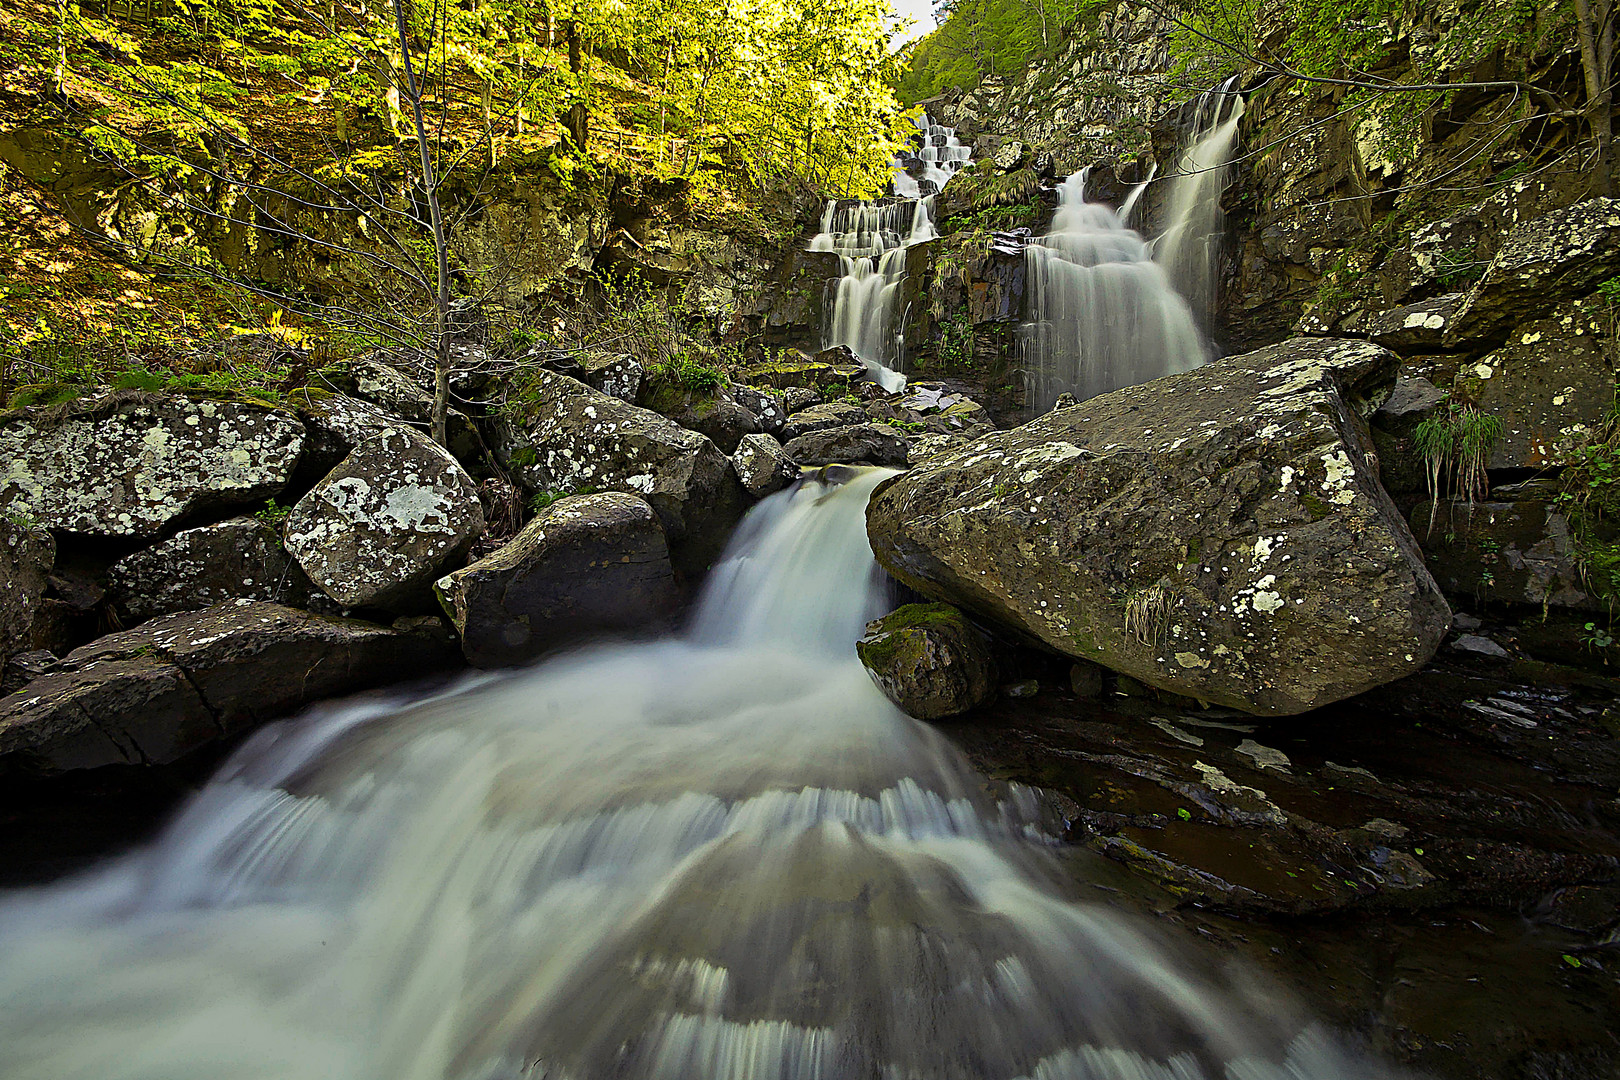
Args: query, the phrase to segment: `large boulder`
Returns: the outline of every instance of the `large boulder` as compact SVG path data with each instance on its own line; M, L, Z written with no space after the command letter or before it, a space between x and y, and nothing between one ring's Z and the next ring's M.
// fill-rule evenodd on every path
M910 444L906 437L889 424L860 423L852 425L818 430L794 438L785 445L784 450L788 457L800 466L809 467L837 463L862 463L883 466L902 466L907 464Z
M953 716L968 711L989 699L995 692L996 664L985 637L955 607L937 604L909 604L867 625L863 638L857 643L857 653L877 687L898 707L916 719L931 720Z
M1590 294L1598 285L1620 274L1620 199L1595 198L1549 213L1517 226L1498 250L1481 279L1468 294L1447 332L1448 340L1463 340L1505 332L1560 303Z
M130 392L117 394L59 417L31 413L0 423L0 508L56 531L104 536L150 537L190 515L261 500L280 491L296 466L304 441L303 427L290 416L262 405Z
M108 571L108 592L122 623L130 626L156 616L179 611L203 609L234 599L263 600L300 606L309 596L310 584L306 575L284 548L279 533L268 524L247 516L183 531L168 540L133 553L113 564Z
M435 587L441 603L460 633L463 653L474 667L495 667L521 663L560 645L576 642L590 635L633 631L665 620L673 613L679 598L663 530L652 507L636 496L613 492L563 498L542 511L514 539L489 556L439 579Z
M294 507L284 527L285 545L318 588L343 606L406 610L429 600L427 588L449 560L461 555L486 526L475 482L448 452L417 432L402 427L388 429L364 441Z
M950 601L1070 656L1090 660L1164 690L1264 715L1300 713L1412 673L1429 660L1449 626L1450 612L1403 520L1379 484L1364 420L1388 395L1400 362L1386 350L1366 342L1296 339L1051 412L1019 428L948 450L878 488L868 510L869 533L877 558L897 579L930 597Z
M323 476L342 461L360 443L386 429L401 426L401 419L374 403L339 393L325 393L303 390L293 395L291 402L306 431L306 441L299 471L301 475Z
M454 652L433 635L407 633L355 620L315 615L271 603L232 603L201 611L169 615L80 647L0 704L0 763L48 773L118 764L159 765L322 698L418 676L452 662Z
M788 417L782 430L782 438L789 441L802 435L817 431L863 423L868 419L865 408L859 403L841 399L798 410Z
M743 486L756 498L763 498L784 488L798 476L799 468L786 454L780 443L769 434L760 433L744 436L732 458L735 470Z
M707 436L686 429L652 411L632 406L565 376L539 370L530 374L528 387L502 433L500 451L511 472L530 490L545 493L582 493L588 489L621 491L644 498L660 516L678 571L700 574L720 552L748 502L728 459Z
M687 429L708 436L724 454L733 452L743 436L763 430L760 418L740 403L727 390L720 388L698 391L665 384L656 387L646 400L647 407Z
M56 551L54 540L48 532L21 524L0 514L0 668L12 654L29 651L37 647L33 631L43 606L48 579L54 564Z
M376 354L354 362L349 369L359 396L380 406L392 414L413 421L425 431L431 422L434 398L427 388L427 376L417 377L409 372L418 365L404 357ZM449 406L446 411L446 438L450 452L467 467L476 469L486 456L483 439L474 423L464 412Z

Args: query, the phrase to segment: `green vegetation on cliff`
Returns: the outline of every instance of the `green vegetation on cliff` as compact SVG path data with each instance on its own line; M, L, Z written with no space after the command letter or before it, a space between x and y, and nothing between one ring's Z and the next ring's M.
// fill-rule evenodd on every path
M1014 75L1034 60L1054 54L1071 24L1082 14L1102 7L1108 0L951 0L940 7L947 17L935 32L920 40L911 50L909 66L897 81L897 94L909 104L931 98L949 89L972 89L982 78Z

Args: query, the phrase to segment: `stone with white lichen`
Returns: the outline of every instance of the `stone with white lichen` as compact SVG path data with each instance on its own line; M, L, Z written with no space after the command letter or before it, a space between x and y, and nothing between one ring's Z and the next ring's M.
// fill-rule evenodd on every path
M1296 339L1094 399L945 451L877 489L867 513L876 557L898 580L931 598L946 600L1069 656L1089 660L1166 691L1259 714L1297 714L1413 673L1429 660L1446 633L1451 615L1400 513L1380 486L1364 419L1387 398L1400 362L1390 352L1366 342Z

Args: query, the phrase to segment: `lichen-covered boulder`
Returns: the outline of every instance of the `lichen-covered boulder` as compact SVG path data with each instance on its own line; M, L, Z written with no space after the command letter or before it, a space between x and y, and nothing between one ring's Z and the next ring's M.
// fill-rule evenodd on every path
M1460 341L1507 331L1527 320L1537 318L1557 304L1590 294L1598 285L1620 273L1620 199L1595 198L1546 214L1517 226L1497 250L1483 277L1468 294L1447 332L1447 341Z
M663 530L653 509L639 497L615 492L563 498L539 513L514 539L489 556L439 579L434 589L460 634L463 653L471 665L488 668L522 663L560 645L578 643L592 635L629 632L664 622L673 613L679 598Z
M355 620L316 615L274 604L241 602L157 618L138 628L105 637L73 651L19 691L0 701L0 762L48 773L118 764L151 765L172 762L194 750L322 698L423 675L453 662L454 652L431 635L407 633Z
M1398 350L1427 347L1436 348L1441 345L1464 297L1459 293L1448 293L1401 307L1380 312L1368 317L1361 329L1374 343Z
M700 574L720 552L748 501L728 459L707 436L686 429L652 411L627 404L565 376L537 371L499 438L499 451L512 474L533 492L578 493L589 489L622 491L645 499L660 516L678 570L687 574Z
M916 719L931 720L963 714L993 696L996 684L996 663L985 638L959 610L947 604L908 604L884 617L868 623L863 638L857 643L857 653L877 687L899 708Z
M771 435L761 433L744 436L732 458L735 470L743 486L756 498L763 498L784 488L798 476L799 468L786 454L781 444Z
M323 476L342 461L357 445L386 429L402 426L400 418L374 403L339 393L319 393L304 391L293 395L291 402L306 431L306 440L300 470L301 475Z
M1486 414L1499 419L1503 429L1487 463L1490 468L1540 468L1571 463L1578 449L1601 430L1612 408L1616 375L1608 359L1613 347L1614 321L1608 301L1593 298L1561 306L1547 317L1516 325L1502 345L1479 360L1463 363L1454 383Z
M708 436L723 453L732 453L744 435L762 431L762 424L758 416L738 402L723 388L695 391L667 385L654 388L644 404L649 408L687 429Z
M294 507L284 527L285 545L316 586L344 607L412 608L427 599L427 588L449 560L462 554L486 524L475 483L449 453L422 435L405 428L391 428L364 441Z
M145 394L117 394L54 419L32 413L0 423L0 508L51 529L70 533L123 537L150 537L191 514L258 501L281 491L296 465L305 439L302 425L290 415L256 404Z
M734 400L758 419L760 431L775 436L780 436L787 416L787 411L782 397L747 384L734 382L729 385L729 393Z
M800 466L808 467L837 463L861 463L884 466L902 466L907 463L910 441L893 426L873 423L861 423L847 426L817 430L790 440L783 448L787 456Z
M108 591L118 615L126 627L170 612L202 609L235 599L263 600L300 606L311 591L307 576L285 549L275 528L254 518L238 517L216 524L182 531L166 541L127 555L108 569Z
M865 408L857 402L840 399L799 410L789 415L782 429L782 438L788 441L812 432L862 423L868 419Z
M408 358L376 354L354 362L350 369L359 396L381 406L391 414L414 422L425 432L431 420L434 400L427 374L419 377L409 372L413 365ZM473 421L459 409L448 407L446 411L446 438L450 452L468 467L476 467L486 456L482 437Z
M1098 663L1166 691L1263 715L1300 713L1412 673L1432 656L1450 624L1450 612L1401 516L1379 484L1363 417L1379 406L1394 382L1398 358L1371 343L1298 338L1049 413L1015 430L992 434L934 457L877 489L868 511L869 534L879 562L903 583L1043 642L1060 653Z
M33 630L44 600L48 578L55 560L56 548L54 540L47 531L26 526L6 516L0 515L0 668L11 655L36 649Z

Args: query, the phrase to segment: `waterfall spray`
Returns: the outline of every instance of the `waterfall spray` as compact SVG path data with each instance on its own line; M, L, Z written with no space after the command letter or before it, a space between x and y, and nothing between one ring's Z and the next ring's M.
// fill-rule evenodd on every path
M1154 259L1165 267L1173 284L1186 297L1206 328L1213 322L1218 302L1217 288L1224 233L1224 217L1220 203L1245 106L1234 77L1216 89L1200 95L1194 108L1189 140L1176 165L1166 206L1166 227L1154 246Z

